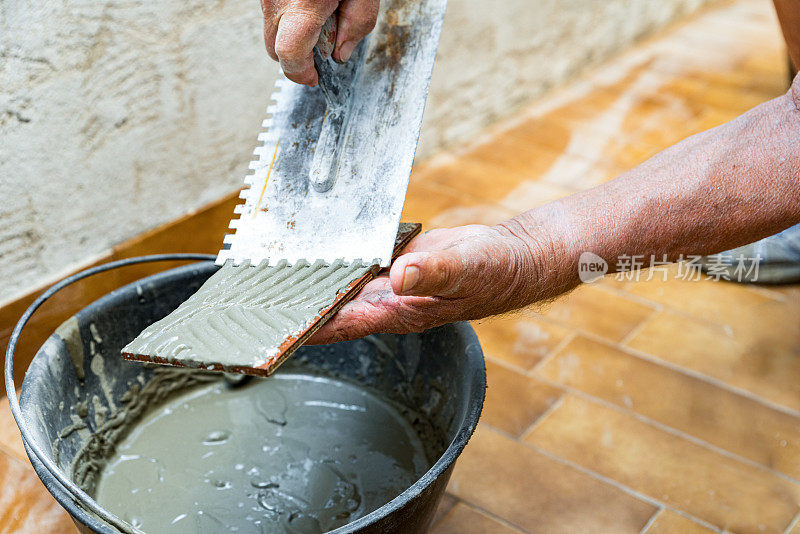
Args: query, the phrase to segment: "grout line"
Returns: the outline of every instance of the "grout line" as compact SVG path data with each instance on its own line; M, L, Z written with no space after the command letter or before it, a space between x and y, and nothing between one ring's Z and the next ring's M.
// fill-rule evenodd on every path
M572 330L575 334L583 336L591 340L622 351L634 356L704 382L746 398L761 405L794 417L800 418L800 411L763 397L753 392L726 382L718 378L687 367L682 366L656 356L601 336L587 330L550 318L549 322L558 326ZM532 368L529 374L533 376L544 361L552 359L554 354L550 354ZM673 310L697 322L708 322L686 314L677 310ZM716 323L708 323L722 330L724 326Z
M487 515L512 528L521 532L527 532L526 529L495 513L486 509L479 505L469 500L446 489L445 493L457 501L450 510L435 523L431 525L431 529L442 522L460 503L480 511ZM481 421L479 425L490 429L512 440L516 440L515 437L503 430Z
M615 345L625 346L628 342L634 338L649 324L653 321L655 317L661 313L661 310L653 310L653 312L632 329L621 339Z
M520 526L492 512L472 503L472 502L461 499L456 505L456 506L460 503L481 513L504 525L505 526L519 532L520 534L524 534L528 531ZM448 514L452 512L452 509ZM453 509L455 509L454 505Z
M731 329L728 324L711 319L705 315L694 314L669 304L653 300L654 301L648 301L660 307L659 311L673 314L700 324L727 331ZM715 282L709 281L709 283L734 283L732 282ZM691 283L701 282L704 280L700 280L698 281L694 281ZM626 293L629 295L633 296L633 293ZM635 284L637 282L631 282ZM760 306L760 304L755 306Z
M17 460L22 461L24 462L23 458L22 458L13 450L4 445L5 444L0 443L0 454L4 454Z
M633 356L698 380L724 390L746 398L758 404L773 410L795 417L800 419L800 411L763 397L753 392L728 383L718 378L687 367L682 366L659 357L634 348L627 345L622 345L591 332L573 327L578 334L613 349L619 350Z
M598 288L626 299L648 307L653 308L656 313L665 312L674 314L697 323L712 327L716 329L726 330L730 328L729 325L716 321L705 316L696 315L681 309L657 300L653 300L643 297L632 292L628 288L627 284L625 288L621 288L608 284L597 285ZM757 293L771 301L785 304L786 300L782 301L774 297L761 294L761 291L755 291L754 287L745 288L753 293ZM623 344L628 343L632 338L629 333L618 343ZM554 300L558 300L567 294L557 296ZM765 292L776 293L776 292L766 289ZM628 284L635 284L638 282L632 281ZM561 327L566 323L558 323ZM776 294L783 296L781 293Z
M593 92L605 90L620 82L635 69L666 54L658 46L663 42L668 42L678 29L691 22L701 24L702 19L712 15L712 12L702 14L698 12L688 20L677 20L644 39L633 43L625 50L592 67L555 91L546 92L531 103L525 105L498 123L488 128L469 142L435 155L427 160L433 168L490 144L496 138L511 131L525 123L546 116L552 112L580 100ZM684 74L687 69L681 69L681 72L669 73L670 80ZM651 66L649 70L654 74L661 74ZM668 147L654 147L662 150Z
M510 371L512 371L526 377L528 376L528 372L523 368L516 365L508 362L491 354L485 353L484 356L485 360L489 361Z
M670 508L667 504L657 499L629 487L615 480L600 474L572 461L560 457L546 450L527 442L521 442L522 445L557 462L572 468L596 480L614 487L619 490L640 500L650 504L658 508ZM684 515L705 526L719 532L720 528L706 521L684 512Z
M520 441L524 441L539 425L543 421L559 408L563 404L564 400L567 396L567 393L562 392L561 396L551 405L522 432L519 437L514 439Z
M550 362L555 359L558 354L572 341L578 336L578 330L571 330L561 341L538 362L527 372L528 376L535 377L533 376L538 376L538 371Z
M479 425L489 429L497 433L501 434L505 437L511 440L517 441L518 438L506 431L489 423L484 422L480 420Z
M650 518L641 530L639 534L645 534L649 529L653 525L657 519L666 509L662 507L657 510Z
M665 305L658 301L646 298L631 292L626 288L620 288L612 284L596 284L595 287L602 290L634 302L641 305L651 308L656 312L663 311ZM641 269L642 273L648 269ZM669 265L675 265L673 263ZM615 275L618 273L612 273Z
M666 54L663 49L664 45L674 42L681 29L693 25L702 25L705 19L716 16L721 7L713 7L710 11L698 10L690 16L675 21L644 39L634 43L628 49L591 69L563 87L544 96L530 105L522 109L517 116L498 125L497 131L506 131L525 121L539 117L584 97L590 92L611 87L628 74L630 70L655 58L676 56L676 54ZM679 71L667 73L673 78L686 75L687 68Z
M600 474L570 460L565 459L535 445L517 438L505 431L485 422L480 422L479 424L511 440L517 441L522 445L544 456L561 464L572 468L596 480L614 487L625 493L659 508L659 510L668 510L682 516L716 532L726 532L724 529L697 517L683 510L678 509L656 498L647 495L627 486L620 482Z
M780 303L787 303L788 299L786 295L780 292L775 290L768 287L756 285L748 284L743 288L751 292L771 299Z
M30 461L25 461L18 456L12 452L8 452L5 448L0 448L0 455L7 457L10 461L18 463L27 470L37 475L37 478L39 478L34 469Z
M800 513L798 513L786 529L783 534L790 534L794 527L800 526Z
M691 377L711 385L748 399L763 406L800 419L800 411L760 396L753 392L728 383L720 379L686 367L681 366L669 361L625 345L617 348L631 355ZM608 344L608 343L600 337L599 341Z
M446 489L442 499L443 500L449 495L456 501L451 508L434 522L431 523L429 527L429 531L433 531L436 526L443 522L446 518L452 514L454 509L462 502L467 502L460 499L460 498L448 493ZM442 501L440 501L434 514L438 511L438 507L442 505Z
M642 530L639 534L646 534L648 528L652 527L652 525L662 513L669 512L673 513L695 523L697 523L718 533L728 533L728 531L723 528L719 527L701 520L682 510L665 505L663 508L656 513Z
M700 524L705 527L713 530L719 533L725 533L730 532L723 527L718 527L712 524L698 518L682 510L673 507L667 506L665 510L676 514L686 519Z
M559 387L567 391L567 393L632 417L640 422L649 425L674 436L683 439L701 447L736 461L778 477L794 485L800 485L800 480L762 464L699 438L654 419L601 398L595 397L581 390L543 378L542 381L555 387Z

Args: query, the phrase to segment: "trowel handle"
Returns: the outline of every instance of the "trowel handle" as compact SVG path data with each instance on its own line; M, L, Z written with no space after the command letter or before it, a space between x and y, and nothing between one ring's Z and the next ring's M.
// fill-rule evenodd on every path
M330 109L338 109L342 106L343 92L337 71L339 66L331 56L335 45L336 39L338 19L336 13L330 16L322 27L318 41L313 53L314 61L318 76L319 85L324 94Z
M335 46L338 21L337 14L334 12L326 21L321 30L319 38L316 47L322 57L326 59L330 57Z

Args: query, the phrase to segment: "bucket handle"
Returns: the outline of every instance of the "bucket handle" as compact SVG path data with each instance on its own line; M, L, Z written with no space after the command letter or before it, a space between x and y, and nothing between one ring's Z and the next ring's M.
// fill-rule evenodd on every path
M194 253L174 253L170 254L159 254L135 257L110 262L81 271L66 278L52 286L40 295L25 311L12 332L8 344L5 357L5 379L7 396L12 414L20 430L26 449L31 452L74 499L78 505L87 508L103 520L124 532L139 532L135 528L100 506L70 479L47 457L39 446L34 442L22 416L13 377L15 349L22 331L32 316L42 304L62 289L80 280L96 274L131 265L163 261L215 261L216 255Z

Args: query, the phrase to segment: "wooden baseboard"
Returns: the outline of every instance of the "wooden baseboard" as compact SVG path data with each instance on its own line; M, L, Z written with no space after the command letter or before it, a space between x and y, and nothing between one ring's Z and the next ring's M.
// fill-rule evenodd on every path
M189 252L216 254L222 246L223 235L229 233L228 224L233 214L234 206L240 202L237 192L212 203L200 209L120 244L101 256L87 267L134 256L162 253ZM62 322L87 305L117 288L146 276L178 266L181 262L160 262L132 266L96 275L66 288L43 305L36 313L26 327L17 346L17 354L15 360L15 381L19 384L32 358L44 342ZM0 344L3 362L8 341L15 325L28 306L47 288L49 284L24 294L0 307Z

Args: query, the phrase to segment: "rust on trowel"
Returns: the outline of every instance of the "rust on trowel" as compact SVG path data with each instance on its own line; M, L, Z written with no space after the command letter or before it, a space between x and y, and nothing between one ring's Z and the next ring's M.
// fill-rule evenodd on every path
M324 308L305 326L299 331L287 336L279 346L277 353L267 359L262 363L256 366L209 364L198 362L188 364L180 360L151 355L122 352L122 358L131 361L146 362L181 367L188 367L207 370L252 375L266 377L274 373L281 364L290 356L339 310L342 306L355 297L368 282L376 277L380 270L379 265L373 265L366 273L348 284L344 290L339 291L333 302ZM401 223L396 238L392 258L396 258L405 247L421 230L421 224L415 223Z

